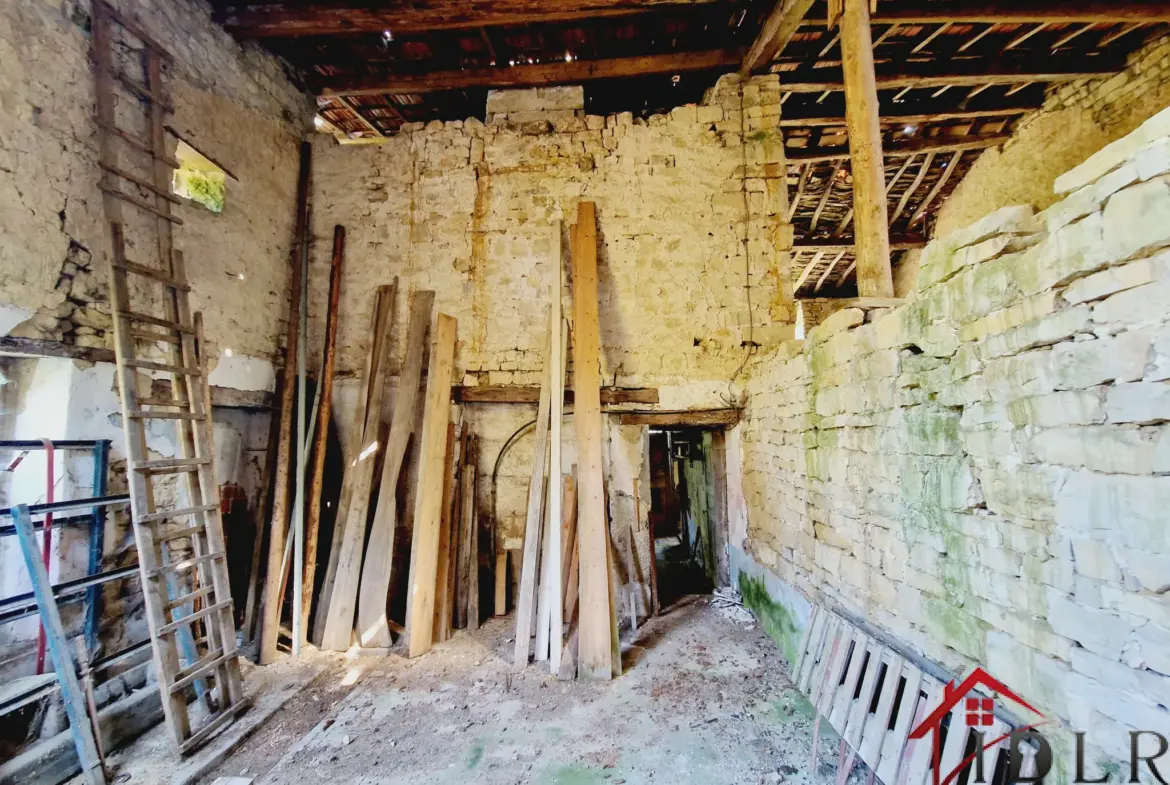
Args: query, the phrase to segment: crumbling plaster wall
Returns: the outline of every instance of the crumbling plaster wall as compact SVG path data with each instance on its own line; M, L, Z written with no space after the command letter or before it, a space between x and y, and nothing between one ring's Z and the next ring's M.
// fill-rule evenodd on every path
M1062 199L1040 214L1029 207L1005 208L928 246L916 291L894 310L845 309L763 361L753 379L744 442L749 529L741 565L748 577L763 577L785 618L783 643L792 652L813 600L837 605L869 620L956 674L980 663L1064 727L1088 732L1089 759L1129 760L1130 731L1170 728L1170 528L1166 526L1170 382L1170 120L1169 108L1056 181ZM1057 766L1070 766L1071 752L1057 749Z
M340 380L338 422L346 423L353 399L350 391L368 345L368 322L375 286L398 279L401 290L435 290L437 309L459 320L455 378L465 384L540 384L552 263L563 265L562 303L571 319L571 290L568 230L583 199L597 204L602 368L605 384L659 387L663 409L727 407L728 384L745 360L747 340L768 347L793 334L785 182L778 81L774 76L753 78L742 86L735 76L723 78L701 106L684 106L645 120L630 115L584 116L581 87L495 93L488 101L488 120L409 125L379 146L339 146L325 136L314 150L312 303L316 314L325 311L330 240L334 223L346 226L347 240L338 343ZM622 532L634 516L645 529L650 487L635 479L645 461L645 428L620 425L608 418L610 494ZM481 441L481 506L488 510L492 466L507 436L535 416L535 406L476 404L464 409ZM502 540L511 547L521 538L533 439L524 435L501 464L497 506ZM403 356L407 303L400 294L395 326L395 364ZM310 346L321 346L320 327L312 325ZM744 271L750 266L750 316ZM572 464L570 443L563 469Z

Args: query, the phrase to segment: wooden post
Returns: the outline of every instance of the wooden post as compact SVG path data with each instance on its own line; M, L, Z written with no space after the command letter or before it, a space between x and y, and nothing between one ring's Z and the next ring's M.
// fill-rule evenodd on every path
M611 643L612 613L608 556L608 539L603 481L600 393L600 361L595 204L583 201L579 206L576 230L573 235L572 254L573 275L575 408L574 417L579 463L578 490L578 535L580 552L579 673L589 679L612 679L614 666Z
M357 627L359 643L362 647L389 648L392 642L386 613L387 597L390 585L397 517L396 489L407 446L416 421L418 395L434 298L434 291L418 291L412 298L408 331L406 358L399 377L399 384L383 459L383 468L379 483L378 500L370 530L366 559L362 569L357 612Z
M302 634L307 635L315 584L321 497L323 488L325 461L332 410L332 394L336 357L336 339L339 317L339 306L345 238L344 226L336 225L334 232L333 256L331 260L330 283L322 374L318 380L320 399L316 421L319 429L315 435L313 449L313 462L305 531L304 570L304 581L302 586L301 625Z
M478 436L473 435L470 441L468 471L468 479L464 487L466 495L465 507L469 519L468 524L470 555L466 578L467 584L466 627L468 631L478 630L480 618L479 597L480 593L479 574L480 536L479 511L477 500L478 484Z
M858 288L861 297L893 297L893 282L890 261L888 214L884 182L884 168L878 100L871 33L869 0L844 0L844 10L841 21L841 41L846 101L846 110L852 168L855 214Z
M444 492L437 561L435 615L432 634L434 640L440 642L447 640L451 607L451 601L448 589L449 583L449 574L453 569L451 554L451 543L453 535L453 500L458 497L454 490L457 479L457 472L459 464L456 434L457 426L451 421L448 426L444 480L443 488Z
M429 651L433 643L433 620L436 588L438 551L443 495L443 483L447 426L450 416L451 378L453 369L457 322L455 318L439 313L437 320L429 365L422 434L420 438L418 488L415 508L407 614L410 658L417 657Z
M277 655L278 630L283 600L281 591L283 577L282 564L289 510L294 380L296 375L296 361L295 348L298 340L299 324L298 316L301 305L301 263L300 246L305 240L308 209L308 186L311 161L311 145L305 141L301 147L293 246L290 253L291 277L283 381L280 400L279 440L266 576L265 580L259 661L261 665L273 663Z
M549 610L548 626L550 671L555 675L559 670L561 657L563 628L561 586L562 542L562 472L561 439L565 370L565 355L567 348L568 331L562 316L562 274L560 246L560 229L557 225L555 233L553 263L554 273L550 287L550 329L552 333L551 354L549 361L550 411L550 465L548 477L548 512L550 541L546 585L541 589L549 594L546 605Z

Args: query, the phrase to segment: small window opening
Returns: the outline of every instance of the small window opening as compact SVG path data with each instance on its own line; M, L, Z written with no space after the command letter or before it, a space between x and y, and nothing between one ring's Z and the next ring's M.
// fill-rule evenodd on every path
M180 165L173 173L172 190L174 194L202 205L215 214L221 213L224 208L226 192L226 180L229 175L223 168L180 139L174 156Z

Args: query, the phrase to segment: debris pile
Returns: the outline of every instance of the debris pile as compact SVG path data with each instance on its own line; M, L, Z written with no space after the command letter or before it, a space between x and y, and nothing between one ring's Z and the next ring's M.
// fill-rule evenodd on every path
M754 627L755 617L744 607L742 597L736 589L729 587L721 587L714 590L710 603L722 615L726 618L747 625L749 629Z

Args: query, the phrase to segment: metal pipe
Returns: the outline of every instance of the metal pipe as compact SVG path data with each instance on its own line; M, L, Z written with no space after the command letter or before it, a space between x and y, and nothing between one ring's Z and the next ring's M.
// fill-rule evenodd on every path
M86 498L34 505L27 505L28 513L34 515L45 513L88 509L97 506L109 506L130 503L129 493L95 498ZM15 508L0 508L0 516L12 517L15 512ZM34 523L34 528L41 528L43 524Z
M52 586L53 596L58 601L80 593L89 586L98 585L113 580L129 578L138 574L139 569L138 565L130 566L108 571ZM0 624L29 614L23 613L19 616L10 617L9 614L27 610L35 612L37 607L34 593L30 592L0 600Z

